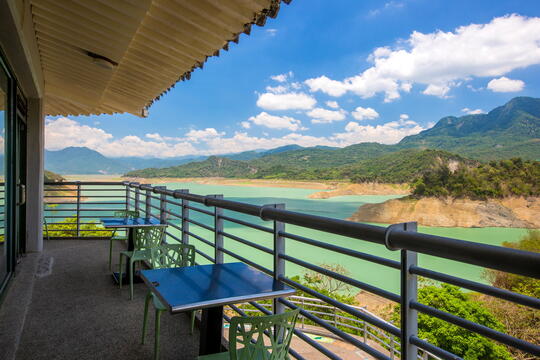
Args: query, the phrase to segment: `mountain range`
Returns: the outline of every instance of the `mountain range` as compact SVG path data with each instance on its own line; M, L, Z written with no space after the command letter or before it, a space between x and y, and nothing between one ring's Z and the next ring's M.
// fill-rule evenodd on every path
M118 174L125 173L129 176L146 177L168 176L177 177L219 176L228 177L252 177L325 178L333 176L354 176L352 169L358 170L361 166L375 168L377 161L368 161L380 158L387 164L394 158L421 158L427 154L440 157L442 153L427 152L420 156L421 150L432 149L443 150L461 157L484 161L516 157L534 160L540 160L540 99L527 97L517 97L485 114L466 115L459 117L450 116L440 119L435 126L416 135L407 136L397 144L387 145L376 143L361 143L341 148L321 146L305 148L298 145L290 145L268 150L256 150L208 157L196 155L165 159L131 158L108 158L96 151L85 148L70 147L57 151L46 151L46 169L62 174Z

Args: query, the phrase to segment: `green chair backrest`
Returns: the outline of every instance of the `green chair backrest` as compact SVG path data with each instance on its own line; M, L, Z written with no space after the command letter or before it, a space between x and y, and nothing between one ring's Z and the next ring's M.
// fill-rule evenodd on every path
M156 248L152 248L151 252L152 256L151 261L151 266L156 269L161 268L168 268L192 266L195 265L195 248L193 245L183 244L164 244Z
M294 328L300 309L295 309L282 314L272 315L257 317L233 317L230 321L229 346L229 354L231 360L253 360L257 359L270 360L284 360L288 358L288 352L293 333ZM269 336L265 336L266 331Z
M114 217L136 217L134 218L140 217L140 214L138 210L120 210L114 212Z
M147 227L134 228L135 233L134 240L134 248L137 250L149 249L157 247L161 245L165 234L166 226L149 226Z

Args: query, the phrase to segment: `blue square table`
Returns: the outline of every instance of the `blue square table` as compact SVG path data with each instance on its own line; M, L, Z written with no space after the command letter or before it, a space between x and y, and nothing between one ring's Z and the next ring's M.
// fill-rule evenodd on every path
M199 355L205 355L220 352L223 323L223 306L226 305L293 295L297 290L242 262L233 263L202 265L178 268L143 270L140 275L146 284L168 309L173 313L202 309L201 331Z
M128 251L134 251L134 237L135 233L134 229L137 228L152 226L160 226L158 225L166 226L165 224L161 224L159 220L154 218L144 218L126 217L122 218L101 218L100 220L104 227L110 229L127 228L128 246ZM126 261L126 267L122 278L129 276L129 261ZM119 283L119 272L113 272L113 277L115 281ZM143 282L135 274L133 281L134 283L139 282Z

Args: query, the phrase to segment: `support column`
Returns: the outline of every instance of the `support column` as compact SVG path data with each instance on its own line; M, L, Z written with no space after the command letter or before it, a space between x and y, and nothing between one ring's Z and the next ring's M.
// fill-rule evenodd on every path
M44 206L43 202L44 188L44 128L45 122L42 110L42 103L41 99L35 98L28 98L27 137L27 181L26 212L27 217L26 222L26 252L41 252L43 248L43 210Z

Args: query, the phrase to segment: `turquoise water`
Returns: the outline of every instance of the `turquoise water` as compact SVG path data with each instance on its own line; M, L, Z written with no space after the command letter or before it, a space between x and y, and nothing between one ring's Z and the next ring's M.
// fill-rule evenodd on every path
M364 196L344 196L327 199L309 199L308 195L316 191L307 189L207 185L192 183L169 183L158 185L166 186L170 189L189 189L192 194L223 194L227 199L261 205L265 204L284 203L288 210L335 218L344 219L352 215L362 204L380 202L399 197L395 195L385 196L368 195ZM286 248L287 254L312 263L340 264L346 268L352 277L389 291L399 292L399 271L343 255L287 239ZM526 233L526 229L504 228L441 228L420 226L419 231L431 234L494 245L499 245L506 241L516 241ZM383 246L359 240L347 238L313 230L287 225L286 231L299 235L379 256L398 260L399 253L390 251ZM483 269L479 267L423 255L419 255L420 266L473 280L484 282L482 275ZM270 248L272 247L272 235L264 232L226 221L224 226L226 232ZM247 246L225 237L225 248L239 254L268 268L272 268L272 257L264 252ZM256 217L225 211L226 215L268 227L272 226L272 222L265 222ZM193 219L213 227L213 217L191 211L189 216ZM213 243L213 233L191 224L189 230ZM194 238L189 241L206 254L214 256L214 249ZM289 276L302 274L304 270L295 264L287 263L286 271ZM169 232L180 238L180 231L169 226ZM64 215L61 208L70 208L74 206L63 205L55 211L59 215ZM179 208L174 205L169 205L169 211L180 213ZM174 224L180 225L180 221L173 217L168 218ZM203 205L191 203L192 206L210 210ZM208 262L200 255L196 262L203 263ZM226 255L225 261L234 261L235 259ZM87 213L98 217L100 213ZM90 202L98 199L87 198ZM157 210L152 211L157 215Z

